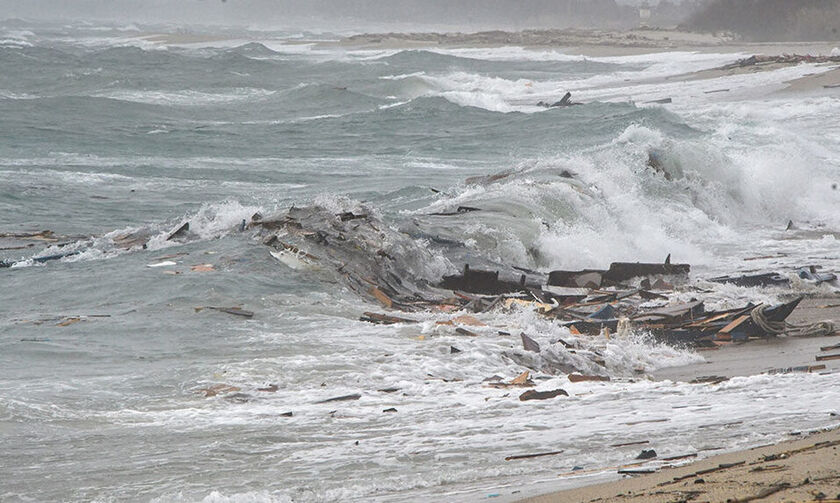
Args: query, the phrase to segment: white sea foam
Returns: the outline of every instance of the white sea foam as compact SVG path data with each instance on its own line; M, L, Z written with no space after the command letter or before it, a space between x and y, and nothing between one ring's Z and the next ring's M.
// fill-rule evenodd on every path
M200 106L262 100L276 93L272 90L249 88L236 88L223 92L205 92L193 90L169 91L116 90L103 93L94 94L93 96L125 101L159 105L190 106Z

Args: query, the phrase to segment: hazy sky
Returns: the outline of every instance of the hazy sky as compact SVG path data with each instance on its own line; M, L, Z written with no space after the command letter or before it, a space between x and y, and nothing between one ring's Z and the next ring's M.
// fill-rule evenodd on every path
M517 27L556 23L554 19L545 20L553 14L552 8L560 2L549 0L498 0L492 1L462 0L175 0L0 0L0 18L11 18L15 17L58 20L63 19L102 19L141 23L159 22L238 25L285 28L297 26L310 28L326 20L326 25L337 23L333 28L342 28L341 21L348 21L347 29L376 17L369 12L361 12L347 6L361 5L404 6L405 16L400 16L399 22L408 23L419 18L421 24L439 24L444 26L448 23L471 25L470 20L477 20L475 24L497 24ZM493 16L492 4L505 6L504 13L497 17ZM622 4L637 3L642 0L618 0ZM458 4L474 7L458 11ZM453 19L452 8L461 15ZM594 5L604 0L586 0ZM435 16L435 9L441 10L441 16ZM375 7L368 10L381 15Z

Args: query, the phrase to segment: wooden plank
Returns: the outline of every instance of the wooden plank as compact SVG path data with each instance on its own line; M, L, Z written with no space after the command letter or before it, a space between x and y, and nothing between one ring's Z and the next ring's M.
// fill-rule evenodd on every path
M836 344L834 345L821 347L820 350L821 351L828 351L838 349L840 349L840 344Z
M729 335L734 330L751 317L747 315L742 315L737 318L720 330L717 334L724 334Z
M384 306L389 309L393 307L393 301L385 294L378 288L374 286L371 288L370 293L372 295Z
M549 452L541 453L509 456L505 457L505 461L508 461L522 459L526 459L546 456L557 455L562 453L565 451L562 450L558 451Z
M816 361L820 361L833 360L840 359L840 354L835 354L831 355L820 355L816 356Z

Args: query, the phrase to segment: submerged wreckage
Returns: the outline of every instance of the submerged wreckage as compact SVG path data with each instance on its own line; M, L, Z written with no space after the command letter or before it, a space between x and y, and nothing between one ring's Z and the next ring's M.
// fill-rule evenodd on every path
M711 349L727 343L782 334L797 335L827 335L835 333L834 325L826 322L805 326L791 325L785 321L802 299L798 298L779 305L750 304L722 311L707 311L702 299L695 298L687 302L671 303L669 293L674 290L673 282L685 282L690 271L689 264L672 264L669 257L661 264L615 262L606 270L554 271L547 274L511 267L506 278L497 270L474 269L467 264L460 273L431 277L424 265L435 261L432 254L408 236L391 228L365 211L333 213L322 207L295 208L268 218L257 215L247 226L257 230L264 243L273 248L272 255L291 267L330 271L355 292L390 309L408 313L425 310L486 312L499 306L526 305L577 334L606 335L631 329L646 331L662 342ZM365 312L361 320L379 324L410 323L412 318ZM832 281L837 277L804 268L799 276L817 281ZM750 279L732 278L715 278L710 281L752 284ZM476 335L463 327L460 334ZM530 345L522 335L526 349Z

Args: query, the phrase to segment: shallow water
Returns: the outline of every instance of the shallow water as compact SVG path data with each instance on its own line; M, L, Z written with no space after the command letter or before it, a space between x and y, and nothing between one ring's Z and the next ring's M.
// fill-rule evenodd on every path
M616 260L660 261L667 255L693 265L694 280L738 270L837 264L838 192L831 188L840 167L840 102L832 94L774 96L787 80L826 69L809 64L765 73L686 83L663 78L727 63L738 55L675 53L609 58L513 48L362 51L303 44L311 34L227 32L229 41L166 47L116 27L39 25L8 21L0 30L0 232L48 229L64 235L94 236L64 249L80 253L41 265L30 259L62 250L35 248L0 252L16 266L1 270L0 306L0 500L205 501L473 500L568 472L577 466L593 471L631 461L639 449L608 446L645 439L663 456L776 441L790 431L831 425L838 400L838 374L745 377L711 387L648 380L634 372L701 361L699 354L653 344L644 338L582 341L604 354L613 382L570 384L563 375L537 375L538 389L565 388L571 397L547 402L521 402L511 392L483 387L487 376L515 377L529 364L516 339L497 335L498 329L520 330L567 358L555 340L574 336L526 311L482 315L481 337L465 339L434 323L449 316L425 312L421 326L375 326L356 320L363 311L376 309L324 273L293 270L274 260L251 233L236 230L242 219L295 205L320 204L338 211L363 204L390 225L416 235L416 246L434 257L415 274L433 276L471 263L504 263L540 270L605 266ZM784 291L711 286L709 307L778 300ZM115 247L115 236L139 229L153 235L147 250ZM543 110L537 101L556 101L567 90L585 106ZM218 383L240 387L239 395L205 398L198 390ZM250 320L196 307L238 305L257 313ZM661 155L672 181L645 167L652 148ZM466 184L466 178L510 170L511 177L489 184ZM564 455L505 463L507 455L557 450ZM184 221L192 232L184 243L164 240ZM454 217L428 216L461 205L483 209ZM360 400L317 404L321 399L360 392ZM147 268L176 252L174 267ZM802 284L799 291L826 294L832 290ZM663 107L644 103L666 97L674 102ZM191 266L210 263L214 271L192 272ZM62 319L82 315L85 319L62 327ZM783 232L790 219L800 230ZM274 394L257 390L276 383ZM777 257L743 262L759 254Z

